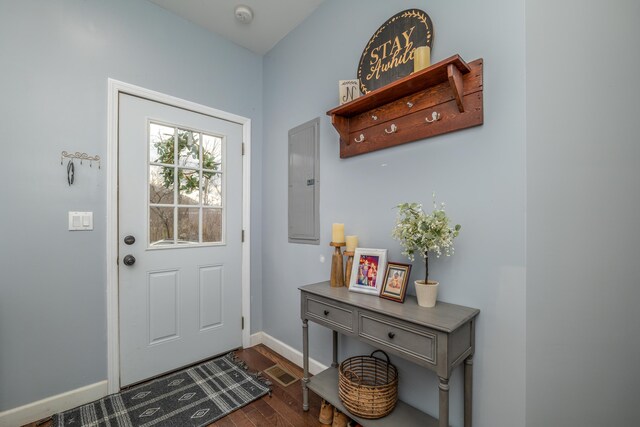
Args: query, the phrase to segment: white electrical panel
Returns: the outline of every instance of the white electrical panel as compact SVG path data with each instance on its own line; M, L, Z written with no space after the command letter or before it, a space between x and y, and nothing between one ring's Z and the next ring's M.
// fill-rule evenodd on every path
M320 119L317 118L290 130L288 134L288 153L289 157L288 180L288 237L290 243L313 244L318 245L320 240L319 231L319 193L320 189L319 164L319 133Z
M68 229L71 231L86 231L93 230L93 212L74 212L70 211L68 214L68 218L69 224Z

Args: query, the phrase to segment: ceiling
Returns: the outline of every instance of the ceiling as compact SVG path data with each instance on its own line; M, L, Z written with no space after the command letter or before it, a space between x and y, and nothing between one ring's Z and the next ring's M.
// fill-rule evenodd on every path
M161 7L258 54L262 55L266 53L316 9L325 0L149 0ZM252 22L246 25L236 21L234 12L237 5L246 5L252 9L254 17Z

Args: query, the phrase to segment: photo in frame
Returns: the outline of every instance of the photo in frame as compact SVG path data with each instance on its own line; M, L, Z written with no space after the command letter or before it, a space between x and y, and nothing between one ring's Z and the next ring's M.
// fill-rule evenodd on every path
M403 303L406 293L408 280L410 275L411 265L401 263L389 262L387 265L379 297Z
M359 292L368 294L379 295L386 267L387 249L356 248L355 250L349 286L349 291Z

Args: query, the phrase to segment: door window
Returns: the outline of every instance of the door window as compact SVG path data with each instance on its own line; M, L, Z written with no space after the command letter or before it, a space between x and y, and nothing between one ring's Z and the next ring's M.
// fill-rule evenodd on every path
M149 196L148 234L150 247L185 245L207 245L224 244L224 137L195 130L156 122L149 122L148 192Z

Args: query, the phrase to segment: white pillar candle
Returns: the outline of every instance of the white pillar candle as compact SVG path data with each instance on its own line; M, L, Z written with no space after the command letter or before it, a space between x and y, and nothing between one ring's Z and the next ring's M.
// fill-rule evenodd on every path
M430 46L421 46L414 49L414 72L419 71L428 67L431 65L430 54Z
M358 237L354 235L350 236L346 236L346 251L352 252L355 251L355 250L358 245Z
M344 228L344 224L342 223L333 223L332 228L332 242L337 243L341 243L345 241Z

